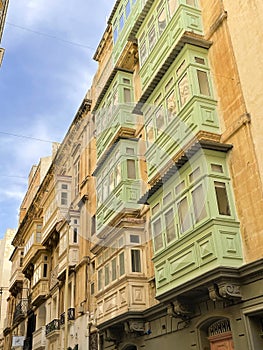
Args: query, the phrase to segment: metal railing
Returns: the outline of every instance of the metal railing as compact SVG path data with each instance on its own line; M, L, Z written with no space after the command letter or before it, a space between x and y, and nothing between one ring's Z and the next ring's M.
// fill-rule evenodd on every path
M75 308L69 308L67 313L68 317L69 322L70 321L75 320ZM60 324L63 325L65 324L65 312L63 312L60 317Z
M25 317L27 313L28 309L28 299L21 299L21 300L17 305L15 308L13 319L13 323L15 323L19 321L20 319Z
M50 334L50 333L54 331L58 331L60 328L60 321L59 319L55 319L53 320L49 323L46 326L46 336Z

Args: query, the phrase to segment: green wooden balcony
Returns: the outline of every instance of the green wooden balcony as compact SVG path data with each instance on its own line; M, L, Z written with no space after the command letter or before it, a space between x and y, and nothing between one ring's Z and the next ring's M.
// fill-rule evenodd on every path
M172 161L173 157L191 141L201 131L212 133L219 133L219 128L216 109L216 102L196 96L194 96L187 105L178 115L173 117L172 121L163 130L157 129L158 137L151 143L149 143L147 151L145 155L146 157L148 169L148 180L151 181L162 169L165 164Z
M109 195L108 197L98 208L96 216L96 232L98 236L101 231L108 228L110 230L114 225L113 223L115 219L123 215L123 214L130 215L139 211L142 205L137 204L142 192L142 184L140 180L135 180L131 181L127 180L121 182Z
M141 27L137 35L139 41L140 63L140 74L142 86L142 94L146 90L148 86L165 62L174 49L178 46L178 51L184 44L183 42L179 44L185 32L193 33L193 37L197 34L202 35L202 28L201 11L196 8L181 4L177 9L175 13L161 34L152 47L150 47L150 39L143 39L139 37L144 33L144 26ZM149 13L144 23L147 24L147 20L152 15ZM149 38L149 32L145 37Z
M97 142L97 157L98 161L99 161L104 152L112 145L118 136L129 136L133 137L135 133L136 128L140 121L140 116L131 114L135 104L127 103L128 104L122 103L124 104L119 104L113 107L105 113L105 119L104 124L97 132L96 138Z
M238 223L216 220L212 220L204 226L195 231L190 235L172 245L164 252L155 257L154 261L156 281L157 296L158 296L183 284L190 280L201 276L206 273L221 266L228 267L238 267L242 265L242 254Z

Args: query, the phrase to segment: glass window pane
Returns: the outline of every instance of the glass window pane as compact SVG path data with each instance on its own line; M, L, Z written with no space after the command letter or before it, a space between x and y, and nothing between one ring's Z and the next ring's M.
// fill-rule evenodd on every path
M98 290L101 290L102 288L102 280L103 272L101 268L98 272Z
M153 125L152 120L151 120L146 127L146 134L148 145L154 142L155 138Z
M120 183L121 179L121 168L120 164L117 164L116 168L115 172L116 170L116 185Z
M162 248L163 246L162 233L161 224L161 220L159 219L153 223L153 232L154 244L155 250L158 250Z
M200 93L207 96L210 96L210 91L208 79L207 72L202 71L198 70L197 69L197 73L199 86Z
M105 286L106 286L108 285L110 280L109 277L109 264L105 266L104 271Z
M166 26L166 16L165 9L163 9L160 14L159 13L158 20L159 34L161 35L164 30Z
M157 112L156 113L156 126L157 134L160 134L164 129L165 123L165 119L164 112L163 108L159 108Z
M119 257L119 273L121 277L125 272L125 263L124 256L124 252L120 254Z
M178 6L178 2L177 1L179 0L168 0L168 4L170 17L172 17L176 10Z
M181 233L182 233L188 230L191 226L191 221L187 198L184 198L183 200L178 203L178 212L180 224L180 229Z
M227 215L229 216L231 215L229 203L227 194L226 187L225 183L221 182L214 182L216 194L217 203L218 207L219 214L223 215Z
M172 207L169 211L164 214L165 220L166 231L166 235L167 243L171 242L176 236L175 228L174 217L174 212Z
M124 102L126 103L130 103L131 101L131 90L127 88L124 88Z
M142 65L145 61L147 57L147 52L146 43L145 41L140 45L139 49L140 57L140 64Z
M117 40L118 36L118 29L117 26L114 30L113 34L114 44Z
M111 270L112 276L111 274L112 278L112 282L113 281L117 279L117 267L116 258L112 260L111 263Z
M121 31L124 25L124 17L123 13L120 17L119 22L119 27L120 31Z
M127 19L130 13L130 0L128 0L127 4L126 5L126 17Z
M190 96L190 88L188 79L188 75L186 73L180 81L179 81L178 85L180 97L180 101L182 106L189 100Z
M167 114L168 118L168 122L170 122L176 114L176 102L175 93L173 89L167 97L166 100Z
M202 184L201 186L200 184L192 193L193 205L195 218L195 222L198 222L205 218L207 215L205 203L205 197Z
M148 35L149 47L152 51L152 49L154 46L156 42L157 37L156 35L156 31L154 26L153 25L149 31Z
M141 263L140 250L136 250L132 249L131 252L131 260L132 272L141 272Z
M136 175L135 160L128 159L127 162L127 177L130 179L136 179Z

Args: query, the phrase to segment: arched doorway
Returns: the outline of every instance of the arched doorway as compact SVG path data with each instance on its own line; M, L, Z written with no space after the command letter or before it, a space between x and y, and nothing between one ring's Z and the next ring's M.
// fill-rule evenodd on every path
M229 320L225 318L221 319L217 318L212 319L208 320L199 328L201 339L201 348L205 350L234 350L231 328Z

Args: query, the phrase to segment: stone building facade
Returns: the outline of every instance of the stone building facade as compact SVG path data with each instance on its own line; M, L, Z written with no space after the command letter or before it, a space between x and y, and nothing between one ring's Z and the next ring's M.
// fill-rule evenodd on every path
M263 345L262 249L263 245L262 226L262 122L262 82L260 64L262 5L259 0L248 2L225 0L175 0L117 0L109 17L106 29L94 55L98 68L91 87L81 104L66 135L30 204L24 208L14 242L15 248L12 258L15 273L10 288L10 324L5 330L5 349L10 349L12 338L24 336L23 349L52 349L128 350L172 348L197 350L240 349L259 350Z

